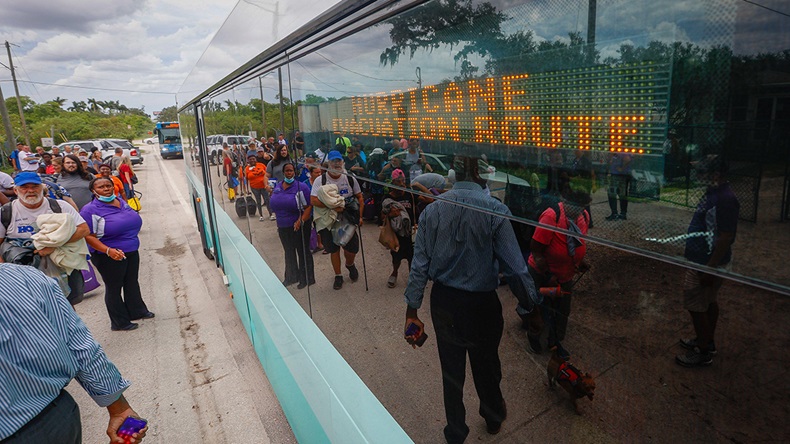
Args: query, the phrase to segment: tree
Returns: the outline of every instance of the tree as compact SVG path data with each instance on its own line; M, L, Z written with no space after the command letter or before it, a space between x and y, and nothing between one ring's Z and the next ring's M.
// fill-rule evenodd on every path
M168 122L177 121L178 119L177 111L176 106L169 106L164 108L163 108L158 116L156 116L156 122Z

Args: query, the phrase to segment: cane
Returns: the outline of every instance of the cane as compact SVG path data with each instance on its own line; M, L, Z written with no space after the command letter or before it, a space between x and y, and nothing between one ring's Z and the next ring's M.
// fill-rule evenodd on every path
M359 238L359 240L361 251L363 266L363 271L365 280L366 292L369 291L368 284L367 276L365 259L364 250L364 244L362 239L361 230L361 226L357 224L357 231Z
M304 223L300 227L300 234L299 232L300 240L302 245L304 262L305 278L307 284L308 306L310 318L312 319L312 306L311 301L310 282L308 274L307 257L307 252L305 244L304 235ZM301 214L299 216L301 219L306 203L303 193L299 192L296 196L297 205Z

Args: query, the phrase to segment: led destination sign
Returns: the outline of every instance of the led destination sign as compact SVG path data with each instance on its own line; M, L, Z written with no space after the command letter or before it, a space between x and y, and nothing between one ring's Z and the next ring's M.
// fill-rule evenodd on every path
M622 67L594 67L547 73L514 75L432 85L417 89L349 98L319 105L331 116L331 130L336 132L385 137L418 137L426 139L554 148L619 151L643 154L659 153L662 145L666 126L665 112L668 99L669 74L667 65L646 62Z

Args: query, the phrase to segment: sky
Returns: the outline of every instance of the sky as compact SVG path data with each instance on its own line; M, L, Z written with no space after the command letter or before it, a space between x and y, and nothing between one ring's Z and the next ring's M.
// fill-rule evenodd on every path
M67 99L65 107L76 101L92 98L105 101L116 100L129 107L144 108L149 114L175 104L175 94L235 5L237 0L92 0L69 1L61 0L0 0L0 44L9 41L21 93L39 104L59 97ZM15 96L5 47L0 54L0 84L6 98Z
M117 100L129 107L144 107L150 113L177 103L183 104L273 44L339 2L333 0L82 0L0 0L0 41L10 41L21 93L40 103L59 97L67 99L66 107L78 99ZM790 49L790 17L762 9L744 0L598 0L598 43L602 56L616 56L621 43L643 45L652 40L693 42L699 45L727 44L740 54ZM298 100L308 94L339 97L417 87L416 67L420 67L423 86L457 75L461 67L452 60L458 48L443 47L430 51L418 51L413 60L406 55L394 66L381 66L378 56L390 44L387 25L373 26L291 64L292 90L285 93ZM586 0L488 0L510 17L503 31L532 30L536 40L567 40L567 32L577 31L586 35ZM257 79L217 99L246 101L260 96ZM276 75L267 75L262 79L265 101L274 103L277 90ZM14 96L9 70L0 65L0 84L6 97ZM760 4L783 11L788 10L787 0L758 0ZM471 56L480 67L484 60ZM0 63L9 64L1 52Z

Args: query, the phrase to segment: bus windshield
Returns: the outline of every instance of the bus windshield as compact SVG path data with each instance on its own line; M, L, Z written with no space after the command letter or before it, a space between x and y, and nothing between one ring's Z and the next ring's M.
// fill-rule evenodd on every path
M159 130L158 135L160 144L180 144L181 142L179 128L165 128Z

